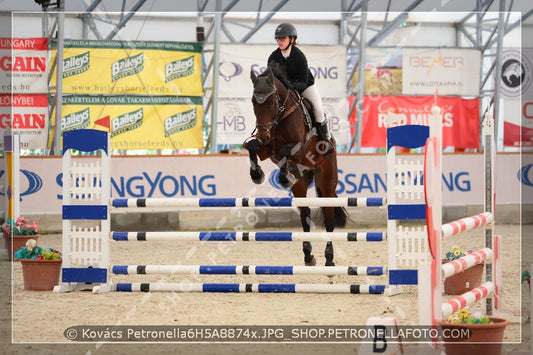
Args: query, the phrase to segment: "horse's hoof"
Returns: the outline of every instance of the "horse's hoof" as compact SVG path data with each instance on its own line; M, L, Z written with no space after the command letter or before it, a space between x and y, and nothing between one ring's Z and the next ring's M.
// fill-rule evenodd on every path
M264 182L265 176L264 172L260 169L256 170L250 170L250 174L252 181L256 184L261 184Z
M335 263L332 261L327 260L325 264L325 266L335 266Z
M314 256L312 255L311 256L311 260L308 262L307 260L306 262L304 257L305 267L306 266L315 266L316 264L316 260Z
M293 187L297 181L293 174L289 173L283 178L280 175L280 183L283 188L289 189Z

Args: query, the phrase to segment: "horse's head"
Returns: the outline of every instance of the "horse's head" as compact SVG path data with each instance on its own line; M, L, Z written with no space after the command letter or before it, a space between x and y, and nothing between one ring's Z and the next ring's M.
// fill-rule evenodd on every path
M271 69L267 69L263 74L256 76L252 70L250 73L254 88L252 99L252 101L256 118L256 126L257 132L256 137L261 144L265 144L269 143L271 134L270 130L274 123L277 109L277 92L274 80L274 76Z

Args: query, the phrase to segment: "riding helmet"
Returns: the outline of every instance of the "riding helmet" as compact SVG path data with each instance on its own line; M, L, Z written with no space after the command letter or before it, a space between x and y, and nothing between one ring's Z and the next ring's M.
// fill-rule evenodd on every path
M275 33L275 38L286 37L292 37L296 38L297 37L297 33L296 29L292 24L286 23L282 23L276 28Z

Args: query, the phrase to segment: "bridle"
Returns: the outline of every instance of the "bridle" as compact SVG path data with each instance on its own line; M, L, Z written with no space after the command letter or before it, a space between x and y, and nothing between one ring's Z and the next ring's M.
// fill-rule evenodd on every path
M288 101L289 97L293 96L293 90L287 89L287 94L281 105L281 98L278 91L276 87L274 86L273 90L269 92L259 94L254 92L253 96L256 100L258 104L262 105L271 95L275 95L275 101L274 113L273 117L271 121L266 123L258 123L256 119L256 131L265 131L270 132L271 137L274 138L274 131L278 124L284 119L292 113L300 104L304 104L301 102L301 98L298 94L294 99L294 104L288 109L286 109L286 105Z

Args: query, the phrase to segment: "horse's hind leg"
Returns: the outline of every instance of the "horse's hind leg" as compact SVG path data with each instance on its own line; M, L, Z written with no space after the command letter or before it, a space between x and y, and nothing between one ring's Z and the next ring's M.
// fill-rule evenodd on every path
M316 266L316 261L315 256L311 254L312 252L312 245L310 241L304 241L302 244L303 248L304 258L304 262L306 266ZM310 231L310 207L299 207L300 213L300 217L302 226L305 233Z
M335 263L333 262L334 254L333 246L331 241L328 241L326 246L324 256L325 254L326 261L325 266L335 266Z

